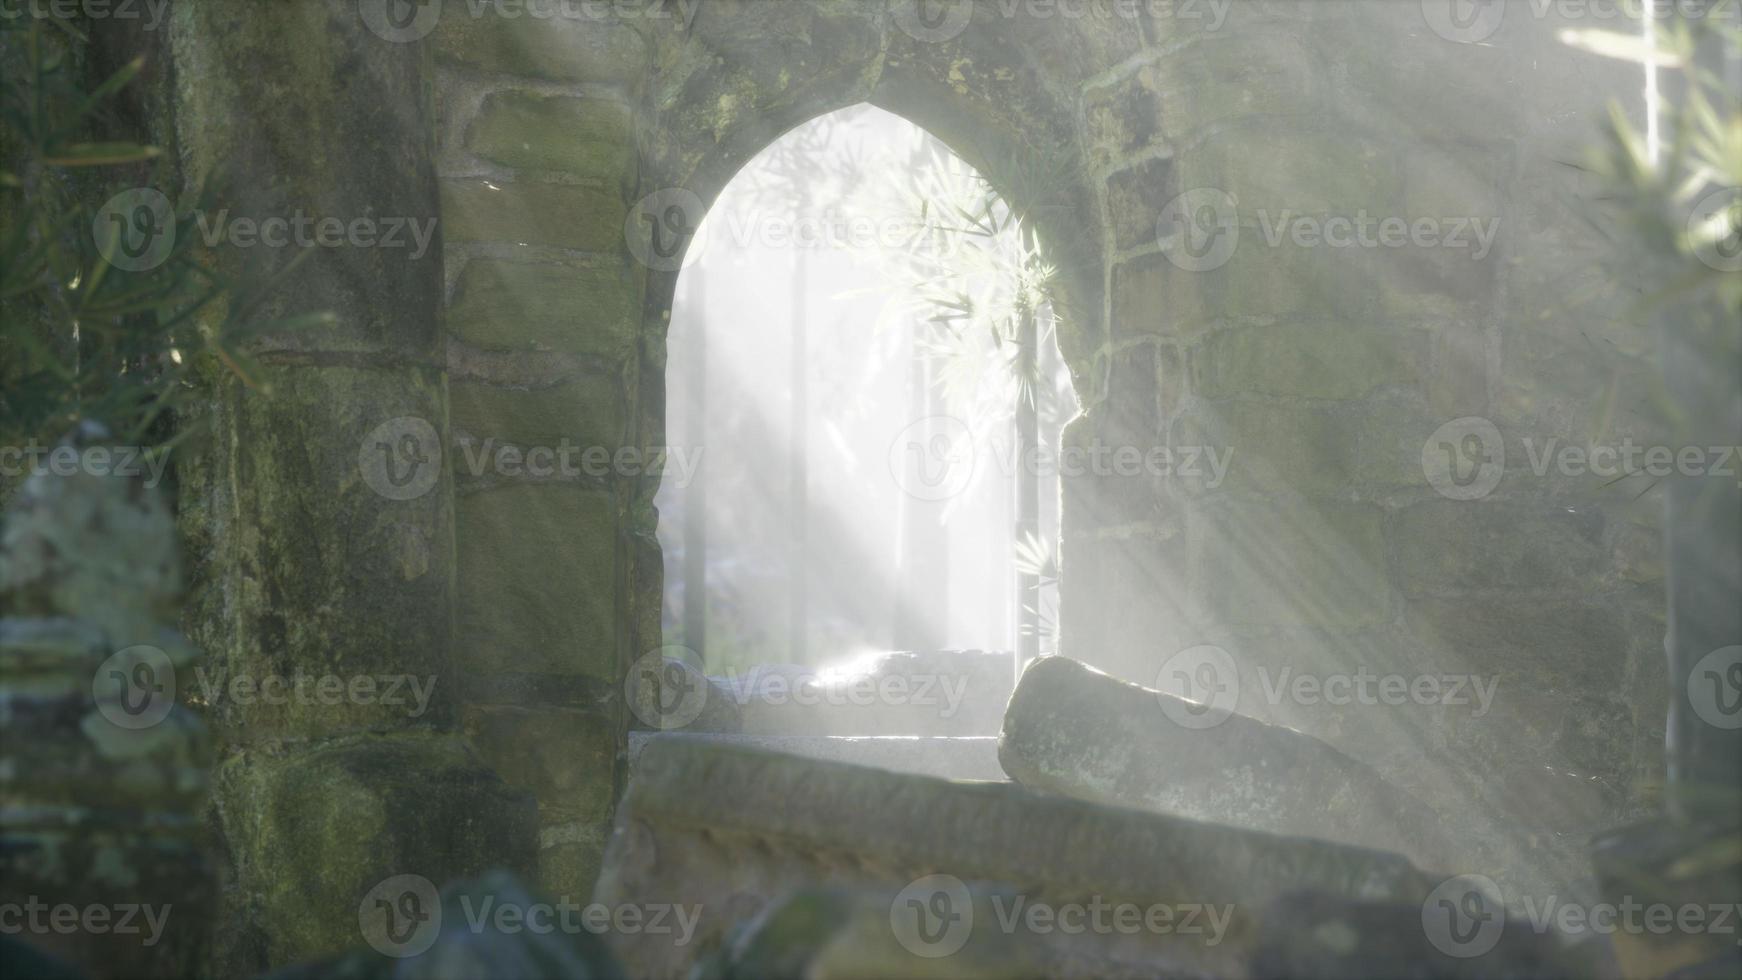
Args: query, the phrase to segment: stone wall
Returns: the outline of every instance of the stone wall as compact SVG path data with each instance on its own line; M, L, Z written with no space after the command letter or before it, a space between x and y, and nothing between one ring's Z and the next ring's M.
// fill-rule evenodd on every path
M628 252L622 226L638 182L637 110L651 66L649 38L620 22L514 17L450 2L425 43L434 56L436 165L441 185L456 532L455 649L463 725L492 767L539 798L540 883L553 894L585 897L603 846L616 790L626 723L620 692L632 649L658 647L660 567L650 511L635 512L635 480L579 472L532 475L504 465L469 466L506 448L618 449L643 443L634 407L642 400L644 342L640 319L644 271Z
M1663 442L1650 418L1650 332L1623 321L1619 299L1588 299L1602 242L1579 213L1591 193L1576 170L1609 97L1639 112L1639 69L1568 50L1554 36L1565 27L1628 29L1626 24L1537 16L1522 2L1462 33L1430 3L1237 3L1218 30L1177 16L1161 25L1143 52L1093 80L1084 92L1084 124L1109 210L1109 334L1094 358L1107 392L1093 391L1065 439L1148 446L1158 433L1180 454L1201 446L1231 455L1226 477L1065 481L1062 651L1139 682L1177 690L1172 654L1203 643L1226 649L1233 665L1211 683L1238 696L1237 710L1314 733L1406 780L1464 775L1452 793L1525 812L1548 767L1571 776L1540 796L1578 793L1584 813L1627 810L1652 792L1661 763L1665 700L1658 491L1634 499L1651 482L1533 471L1546 446ZM1288 686L1301 673L1324 679L1364 673L1405 678L1471 674L1493 685L1492 707L1330 705L1314 688L1297 697ZM1481 219L1497 230L1491 247L1335 247L1276 227L1304 215L1316 230L1365 215L1372 219ZM1493 434L1468 465L1505 456L1496 486L1437 489L1422 454L1442 425L1474 417L1449 432ZM1206 203L1221 240L1204 236ZM1575 818L1554 830L1591 829Z
M1062 652L1145 684L1157 685L1177 652L1208 643L1228 651L1241 711L1304 729L1402 777L1452 772L1450 795L1524 810L1550 766L1579 799L1557 833L1630 809L1652 793L1660 763L1664 700L1656 498L1640 482L1532 471L1535 457L1569 445L1653 443L1645 334L1601 302L1580 302L1598 246L1584 230L1578 160L1610 96L1637 107L1638 73L1560 46L1561 27L1621 26L1544 17L1519 3L1484 37L1437 20L1433 4L1250 2L1222 5L932 5L929 20L905 2L717 3L544 18L451 2L434 28L454 436L533 445L659 445L663 434L663 346L678 263L647 260L647 208L681 201L688 229L739 167L792 124L864 100L924 124L1041 220L1042 240L1067 261L1064 348L1084 410L1065 443L1173 450L1180 471L1157 477L1092 476L1064 481ZM650 478L553 479L457 475L457 668L472 678L465 718L497 765L541 796L548 886L585 879L617 784L622 715L617 687L628 660L658 646L659 577ZM1493 691L1485 712L1468 686L1461 705L1334 705L1286 691L1298 676L1464 677ZM1447 423L1491 422L1505 453L1499 484L1475 500L1437 490L1422 453ZM1300 245L1284 222L1426 218L1468 247ZM1241 237L1226 258L1181 255L1177 198L1224 204ZM1229 462L1224 480L1184 471L1200 448Z
M401 25L342 0L289 3L176 3L171 26L179 154L190 179L226 167L240 173L236 212L439 217L435 251L420 259L387 250L318 253L279 304L333 309L337 326L264 342L270 402L225 379L205 406L218 437L183 469L181 515L195 561L190 632L218 666L239 673L427 674L438 681L430 713L216 708L218 813L234 872L235 962L282 961L330 949L353 928L355 893L392 873L448 878L488 864L534 861L546 891L575 897L588 891L623 779L623 679L631 661L658 646L662 567L653 533L655 476L613 465L601 475L535 475L509 449L655 447L663 441L664 345L677 268L649 257L647 230L678 199L688 229L737 169L791 125L866 100L926 126L1030 213L1065 273L1061 344L1084 409L1066 443L1233 452L1226 479L1098 477L1064 481L1061 652L1152 686L1177 651L1212 643L1228 651L1244 712L1303 729L1390 773L1467 773L1473 786L1534 786L1550 765L1616 812L1646 794L1659 763L1664 708L1656 497L1590 477L1535 476L1525 445L1648 442L1643 336L1604 306L1568 304L1591 279L1575 159L1609 95L1633 96L1636 74L1562 49L1524 2L1482 44L1464 43L1418 3L1263 0L1075 8L993 2L915 6L910 0L706 0L698 5L570 5L574 17L536 16L552 5L448 1ZM1263 696L1283 667L1312 674L1474 675L1498 683L1489 714L1456 707L1341 707ZM1499 224L1491 249L1271 247L1264 232L1285 213L1310 217L1478 218ZM1487 418L1505 444L1501 480L1480 500L1436 491L1422 451L1445 422ZM381 424L418 419L442 461L424 492L401 500L370 486L357 461ZM1239 222L1240 245L1218 265L1191 240L1205 216ZM537 858L519 843L529 796L537 798ZM338 819L341 796L374 821L362 832Z

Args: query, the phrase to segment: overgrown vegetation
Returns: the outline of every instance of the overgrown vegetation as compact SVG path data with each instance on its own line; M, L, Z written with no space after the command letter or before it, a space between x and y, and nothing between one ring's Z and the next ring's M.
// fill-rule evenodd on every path
M166 454L191 431L176 422L178 406L196 390L202 372L229 371L254 386L259 375L242 349L249 337L327 320L321 313L281 321L258 318L259 306L295 264L294 260L270 275L251 268L235 279L219 274L200 252L194 222L211 201L208 187L173 202L156 188L169 187L172 170L161 147L104 136L126 128L116 108L117 96L140 77L145 61L138 58L89 88L82 56L87 40L65 21L32 17L1 22L6 72L0 181L0 325L0 432L27 445L52 443L81 421L100 421L118 443Z

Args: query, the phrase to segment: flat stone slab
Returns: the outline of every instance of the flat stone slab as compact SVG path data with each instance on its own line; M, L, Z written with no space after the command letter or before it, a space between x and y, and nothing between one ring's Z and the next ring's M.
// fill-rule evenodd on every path
M1453 860L1456 850L1444 840L1437 817L1425 805L1385 779L1378 771L1303 733L1201 705L1110 677L1069 658L1049 657L1035 662L1024 674L1007 710L998 753L1005 773L1021 785L1090 801L1128 806L1247 828L1395 850L1432 867Z
M636 765L645 746L656 740L702 740L822 760L830 760L900 772L950 779L1008 781L998 759L998 738L990 736L962 737L922 736L797 736L672 732L630 732L628 750L629 778L634 779Z
M1296 889L1310 889L1355 899L1419 902L1431 885L1403 856L1315 839L1293 838L1028 791L1012 784L951 781L751 749L704 739L654 739L645 744L619 813L593 900L609 905L700 904L702 911L692 942L683 946L664 936L611 936L615 951L631 976L684 977L694 961L723 951L735 927L796 888L833 886L883 888L936 911L939 891L924 882L1003 883L1031 906L1166 908L1176 924L1189 908L1229 910L1215 946L1180 930L1095 935L1099 960L1130 964L1133 972L1180 971L1238 977L1254 940L1256 916L1272 899ZM1054 929L1040 938L1063 943L1064 931Z

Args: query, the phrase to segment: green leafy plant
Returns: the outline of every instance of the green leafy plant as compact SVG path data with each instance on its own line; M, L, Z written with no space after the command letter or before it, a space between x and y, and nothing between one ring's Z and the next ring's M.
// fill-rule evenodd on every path
M170 172L162 149L142 143L91 138L96 131L117 126L114 98L139 77L145 62L137 58L86 92L78 52L84 39L58 19L30 18L6 31L8 82L1 111L6 169L0 173L0 369L0 428L9 438L52 442L82 420L100 421L118 442L166 454L192 430L176 423L176 407L198 388L202 371L227 371L258 388L259 373L241 348L252 335L329 321L321 314L272 321L257 317L262 303L297 263L293 260L269 275L251 267L235 279L219 273L198 249L195 219L212 197L205 188L159 214L140 201L154 199ZM171 245L147 262L118 261L119 251L143 236L163 236Z
M1660 20L1649 43L1644 36L1597 30L1567 31L1564 42L1595 54L1652 66L1680 82L1678 96L1661 98L1651 109L1659 115L1668 138L1658 154L1621 108L1612 104L1604 143L1592 153L1587 168L1602 179L1624 228L1630 231L1630 247L1614 283L1637 294L1630 306L1635 315L1647 314L1670 304L1697 304L1714 299L1731 317L1742 316L1742 273L1733 267L1742 250L1742 96L1700 60L1700 52L1714 45L1742 46L1742 30L1715 18L1694 22L1678 19Z

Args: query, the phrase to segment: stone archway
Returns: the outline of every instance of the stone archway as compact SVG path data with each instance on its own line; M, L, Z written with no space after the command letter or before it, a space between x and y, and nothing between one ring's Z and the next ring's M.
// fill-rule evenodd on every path
M1484 503L1439 498L1420 467L1421 446L1445 420L1487 413L1507 434L1575 435L1614 357L1544 320L1577 237L1557 195L1571 182L1552 167L1584 134L1532 123L1574 117L1591 103L1592 74L1554 46L1552 19L1511 24L1493 45L1467 46L1426 29L1417 4L1236 3L1225 26L1138 4L1136 18L1004 16L1008 3L972 2L967 28L931 41L904 21L913 0L708 1L689 23L596 15L549 21L455 0L419 45L374 33L347 0L275 5L177 4L167 38L186 95L174 127L191 180L231 162L246 180L236 212L440 215L442 262L371 252L367 270L311 262L305 280L340 317L332 330L264 344L272 403L227 384L210 402L220 439L183 473L183 514L201 563L194 638L229 668L438 674L437 708L418 720L360 712L308 716L246 707L218 719L228 751L219 793L248 941L279 963L352 942L356 895L391 873L443 875L514 856L515 846L471 835L484 814L520 817L531 801L498 793L487 769L536 798L538 878L553 895L584 893L598 863L621 782L626 665L659 644L660 569L646 472L529 473L527 447L637 448L662 441L664 325L676 275L638 264L623 231L634 203L659 188L688 188L705 203L743 161L799 120L865 100L936 133L1072 251L1080 330L1060 337L1086 410L1075 437L1236 445L1246 469L1230 494L1104 480L1065 486L1064 563L1085 603L1063 596L1065 652L1141 674L1148 655L1211 640L1282 667L1349 653L1387 669L1424 650L1427 670L1529 671L1505 718L1426 732L1462 759L1572 760L1629 799L1654 767L1663 692L1635 686L1661 675L1660 587L1651 538L1606 498L1525 478ZM1185 271L1167 258L1156 225L1180 190L1210 185L1239 197L1241 208L1505 218L1505 270L1455 254L1345 253L1252 245L1219 270ZM357 477L357 447L384 421L419 416L453 448L451 471L415 502L382 498ZM336 800L332 774L381 818L367 847L297 808ZM1319 706L1295 705L1301 726L1416 756ZM1063 158L1056 196L1023 194L1027 162ZM333 154L306 133L313 119L356 152ZM1501 563L1483 564L1482 541L1505 542ZM1291 372L1277 366L1318 361L1349 369ZM517 453L473 455L484 440Z
M700 4L692 24L478 18L450 9L435 31L448 294L451 416L456 443L476 447L486 439L525 448L569 438L616 449L664 444L664 342L679 263L645 261L648 243L634 241L636 202L672 199L693 202L681 222L691 229L734 172L778 136L809 118L864 101L904 116L938 136L1035 221L1043 242L1058 243L1066 296L1084 314L1060 341L1079 393L1103 389L1093 379L1104 332L1102 221L1076 107L1090 50L1123 56L1137 51L1139 36L1108 20L1035 22L980 14L974 28L934 42L913 36L886 2L777 4L750 2ZM490 765L539 796L543 824L542 879L552 892L585 892L608 832L627 724L621 689L632 661L660 647L661 560L653 533L657 473L583 474L572 479L456 473L457 667L468 695L459 711ZM549 54L563 44L597 56L580 64ZM565 526L586 529L577 539L550 533Z

